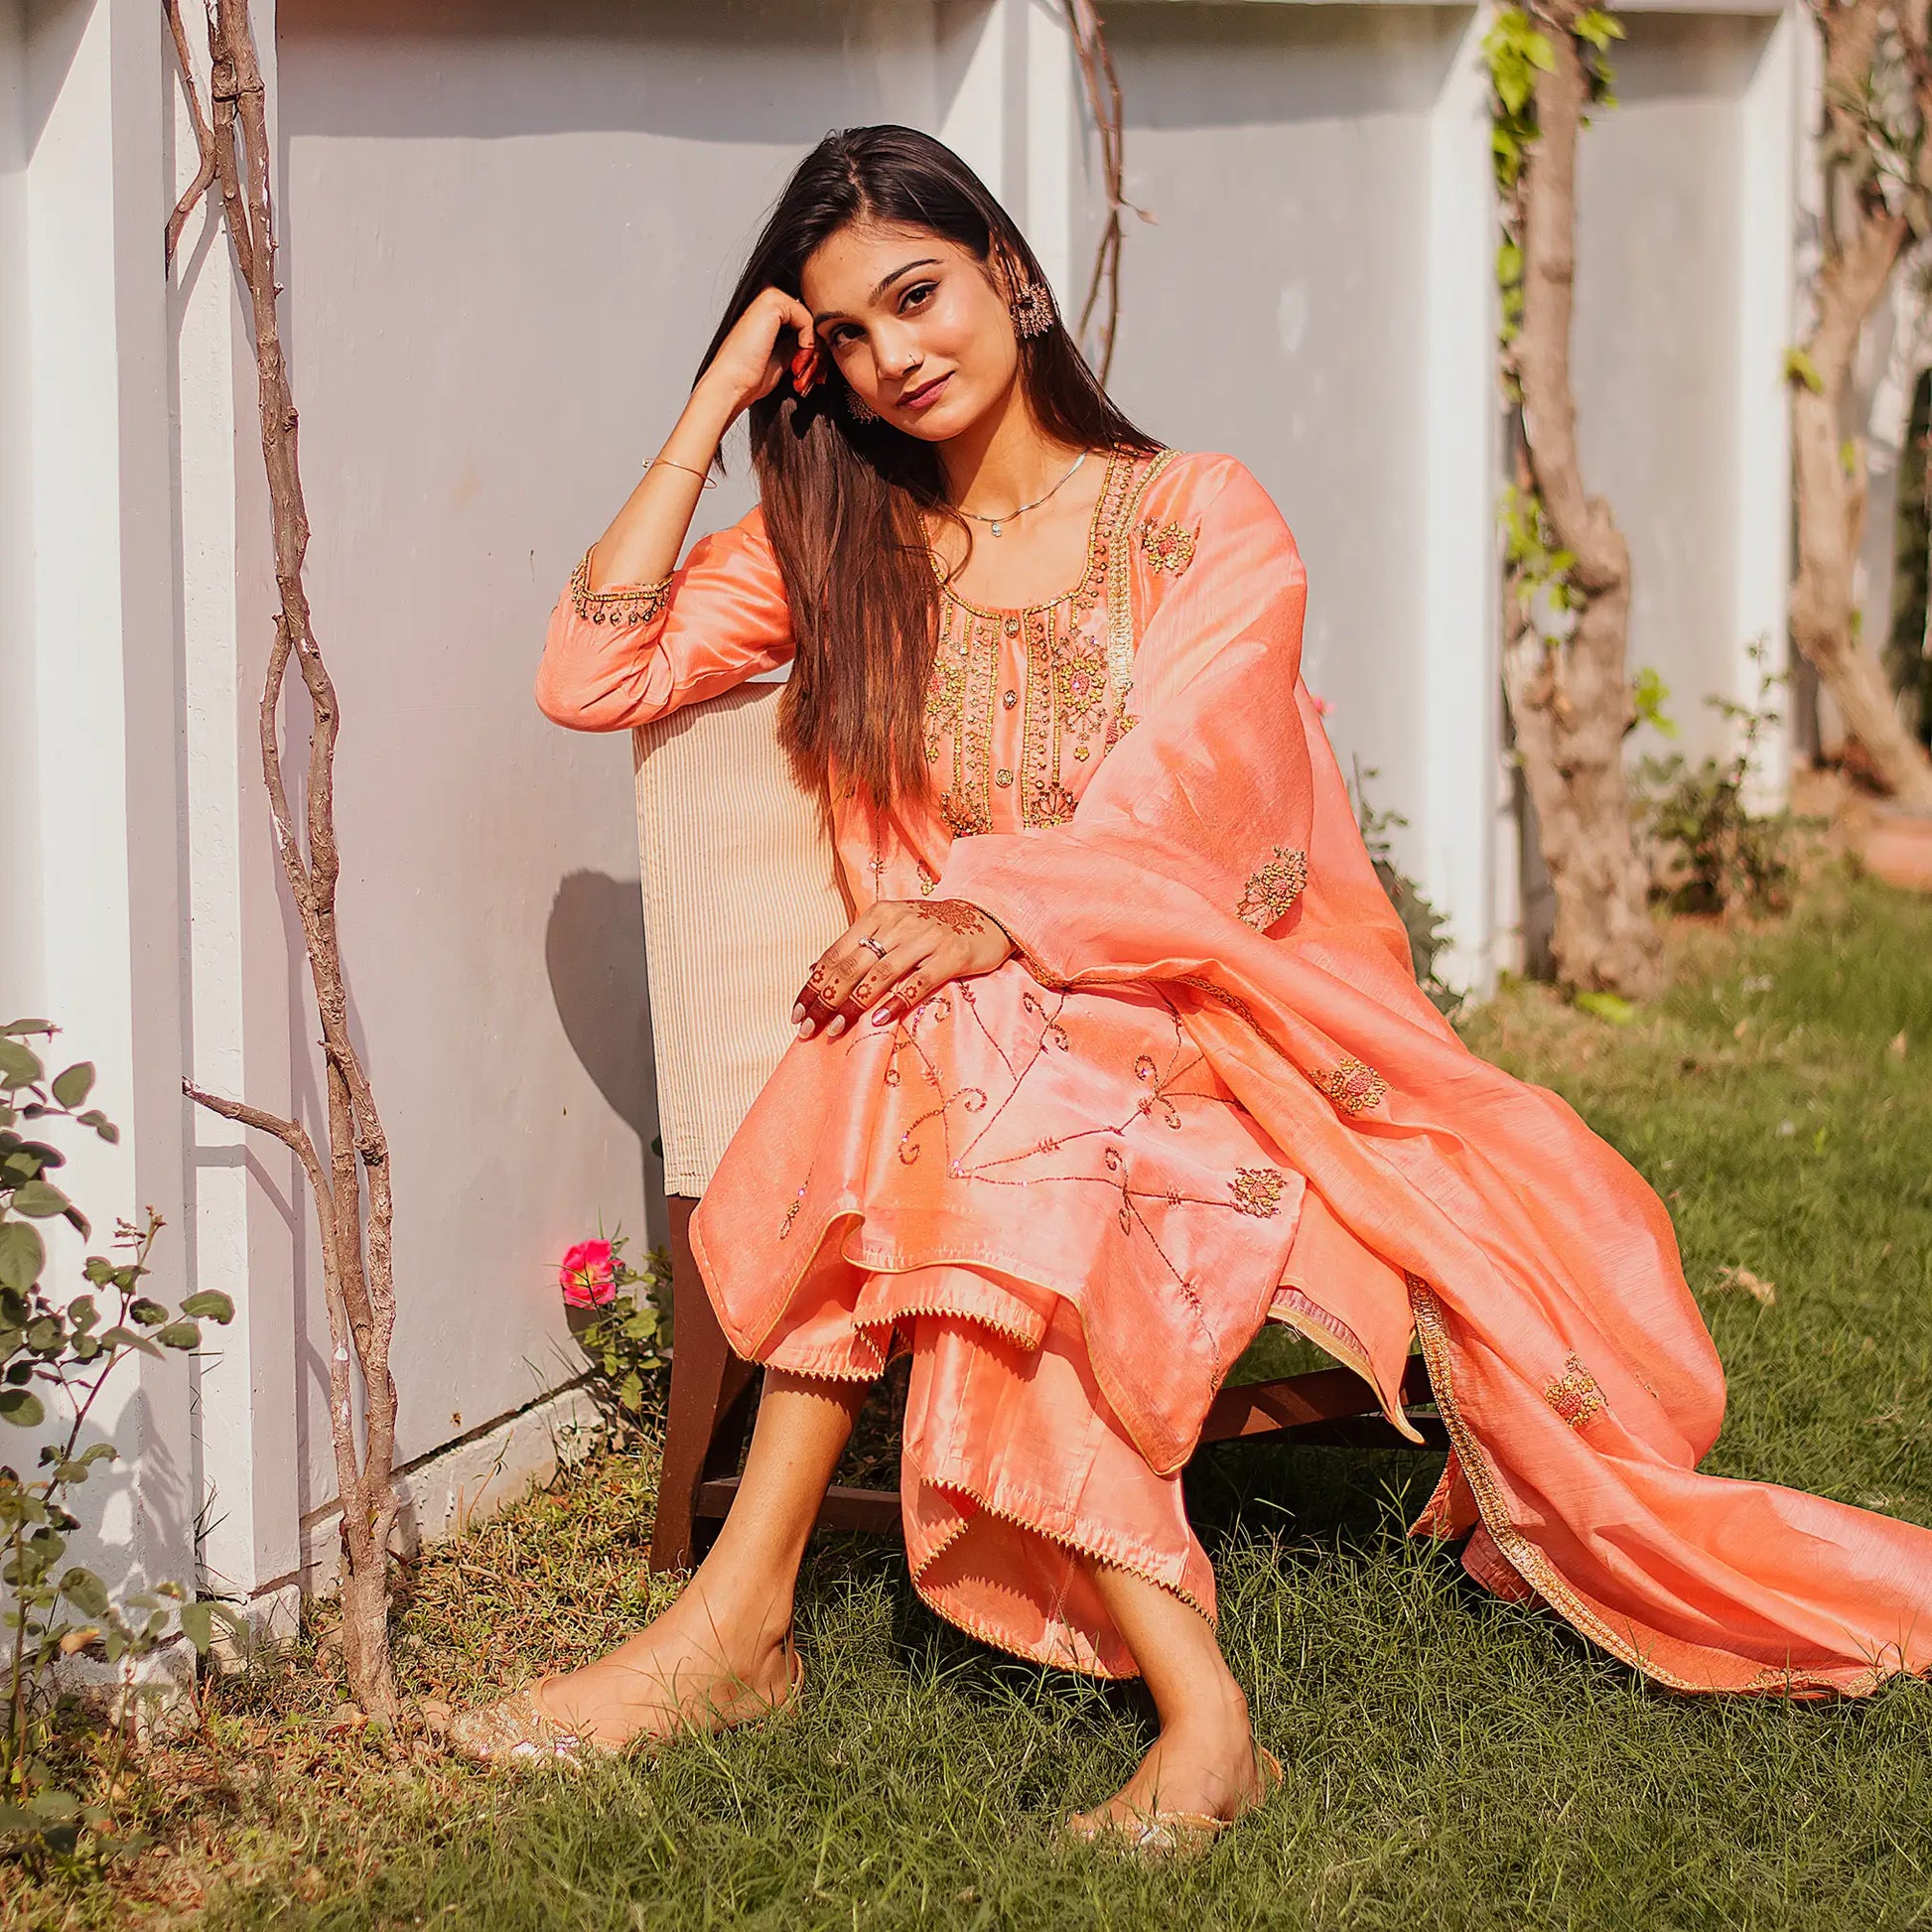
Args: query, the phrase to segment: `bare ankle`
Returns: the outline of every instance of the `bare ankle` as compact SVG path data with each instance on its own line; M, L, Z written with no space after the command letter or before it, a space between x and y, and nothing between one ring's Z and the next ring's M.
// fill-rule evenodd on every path
M793 1606L790 1591L773 1592L768 1577L752 1583L727 1570L710 1576L702 1569L679 1600L678 1609L702 1621L714 1631L724 1652L738 1661L757 1661L781 1648L790 1632Z

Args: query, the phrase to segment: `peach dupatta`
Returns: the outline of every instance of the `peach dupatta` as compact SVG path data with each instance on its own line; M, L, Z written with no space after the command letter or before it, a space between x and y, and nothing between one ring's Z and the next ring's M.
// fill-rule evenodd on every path
M1215 1069L1302 1174L1330 1228L1328 1306L1385 1302L1403 1280L1454 1450L1417 1533L1472 1536L1463 1561L1492 1588L1545 1599L1587 1635L1661 1683L1680 1689L1863 1694L1889 1674L1932 1668L1932 1532L1797 1491L1697 1474L1724 1416L1723 1370L1682 1273L1669 1216L1651 1188L1557 1096L1509 1077L1469 1053L1414 983L1404 933L1375 878L1333 757L1298 671L1307 578L1281 515L1246 471L1226 461L1206 464L1191 565L1155 609L1132 659L1131 730L1105 759L1066 824L955 840L940 860L937 893L978 903L1011 929L1035 977L1056 988L1163 981ZM1390 1358L1409 1324L1366 1311L1358 1326ZM1385 1391L1399 1380L1400 1359L1377 1359L1374 1378Z

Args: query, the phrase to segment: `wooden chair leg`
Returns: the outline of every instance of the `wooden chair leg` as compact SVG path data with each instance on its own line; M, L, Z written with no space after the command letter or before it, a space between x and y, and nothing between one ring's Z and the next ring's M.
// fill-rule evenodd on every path
M696 1511L699 1488L708 1477L726 1473L742 1443L755 1366L731 1350L698 1272L689 1239L689 1221L696 1202L689 1196L668 1199L674 1325L671 1386L659 1491L649 1556L651 1571L687 1570L696 1558Z

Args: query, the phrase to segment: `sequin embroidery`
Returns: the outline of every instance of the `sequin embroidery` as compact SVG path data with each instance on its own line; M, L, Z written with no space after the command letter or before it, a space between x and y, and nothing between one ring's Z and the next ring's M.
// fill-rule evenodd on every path
M1335 1067L1312 1074L1313 1083L1345 1114L1357 1116L1378 1106L1386 1095L1386 1082L1366 1062L1352 1056L1343 1058Z
M1276 846L1271 859L1249 877L1236 909L1239 918L1259 930L1266 930L1287 914L1306 888L1308 873L1307 854L1302 850Z
M1544 1398L1558 1415L1573 1429L1581 1429L1606 1406L1599 1386L1575 1352L1566 1355L1563 1375L1550 1383L1544 1390Z

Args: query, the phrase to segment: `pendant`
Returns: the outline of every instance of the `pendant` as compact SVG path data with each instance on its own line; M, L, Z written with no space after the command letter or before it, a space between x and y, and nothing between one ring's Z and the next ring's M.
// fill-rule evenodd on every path
M1001 522L997 521L992 521L990 525L991 535L996 538L1000 537L1003 533L1003 526Z

